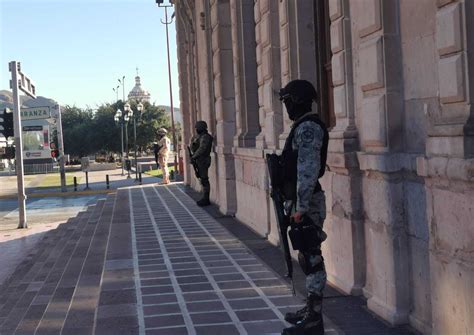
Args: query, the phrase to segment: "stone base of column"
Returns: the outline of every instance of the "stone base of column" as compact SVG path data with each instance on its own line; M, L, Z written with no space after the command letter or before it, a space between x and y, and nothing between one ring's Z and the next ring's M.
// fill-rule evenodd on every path
M237 208L237 204L235 178L235 164L233 155L230 153L225 153L217 152L217 177L219 206L219 210L225 215L235 215Z
M400 310L391 306L390 306L383 301L374 296L367 300L367 305L369 309L381 317L388 322L393 326L405 324L408 322L408 310Z

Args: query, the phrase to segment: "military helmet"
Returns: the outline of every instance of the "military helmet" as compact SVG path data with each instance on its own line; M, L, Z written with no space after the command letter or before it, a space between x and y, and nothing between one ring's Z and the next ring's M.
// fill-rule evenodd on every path
M195 125L195 129L198 131L206 131L208 128L207 123L205 121L199 120L201 121L197 121Z
M162 135L166 135L168 131L164 128L161 128L157 130L157 134Z
M317 93L313 85L308 81L299 79L291 81L283 88L279 92L280 96L280 100L284 101L290 99L295 104L303 104L312 102L317 100Z

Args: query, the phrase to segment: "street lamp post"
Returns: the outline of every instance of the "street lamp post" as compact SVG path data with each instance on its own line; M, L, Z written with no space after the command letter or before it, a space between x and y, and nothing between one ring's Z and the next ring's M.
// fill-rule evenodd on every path
M179 149L177 144L174 117L173 97L172 92L172 83L170 63L169 38L168 27L173 21L174 16L174 12L169 22L168 20L167 7L173 7L173 1L170 1L169 4L164 4L164 0L155 0L159 7L163 7L165 10L165 21L161 20L161 23L166 26L167 55L168 67L169 85L171 112L171 117L173 141L173 145L175 153L174 156L174 164L175 170L179 175L179 168L178 164L179 156Z
M129 154L128 135L128 122L130 119L130 117L133 117L133 111L130 110L129 112L125 112L123 118L125 126L125 134L126 152L126 161L129 161ZM130 170L127 164L127 173L128 171L127 179L130 179Z
M118 79L118 81L120 84L121 85L122 85L123 96L123 100L122 100L125 104L125 91L124 82L125 76L123 76L122 79Z
M113 90L116 94L116 101L120 100L118 98L119 91L118 90L120 86L119 84L116 88L113 88Z
M123 167L125 162L123 158L123 126L125 123L125 138L127 150L127 160L128 158L128 143L127 128L127 124L130 117L127 112L123 112L119 109L118 108L116 113L115 111L114 121L120 124L120 142L122 146L122 176L124 175L123 171ZM126 178L130 178L130 170L128 170L128 177Z
M135 173L136 177L135 180L138 181L138 176L137 147L136 126L136 120L140 118L144 107L142 103L140 101L137 106L137 111L139 112L134 113L129 103L125 103L124 109L126 112L130 112L133 116L134 134L134 151L135 169Z
M121 152L122 170L122 176L124 176L124 159L123 155L124 151L123 138L123 119L122 115L123 115L122 111L119 109L118 108L114 116L114 118L115 122L119 124L121 129Z

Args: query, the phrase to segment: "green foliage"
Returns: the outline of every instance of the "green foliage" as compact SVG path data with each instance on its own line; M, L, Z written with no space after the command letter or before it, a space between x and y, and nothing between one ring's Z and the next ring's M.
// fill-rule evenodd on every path
M74 157L81 157L93 153L93 139L91 130L93 126L93 113L89 110L83 110L79 108L67 106L62 112L63 141L64 141L65 152L72 155Z
M124 104L121 100L113 104L104 104L98 107L96 111L67 106L63 109L62 114L65 153L77 158L98 153L120 153L121 149L121 140L120 135L121 129L120 125L115 123L114 118L117 109L124 110ZM133 136L134 120L136 123L137 145L139 150L143 151L151 147L156 138L156 130L162 127L169 129L171 124L169 116L165 112L165 110L148 103L144 103L144 110L141 115L129 121L127 127L130 151L134 148ZM131 107L134 112L137 112L136 103L131 101ZM124 147L125 145L125 125L124 127Z

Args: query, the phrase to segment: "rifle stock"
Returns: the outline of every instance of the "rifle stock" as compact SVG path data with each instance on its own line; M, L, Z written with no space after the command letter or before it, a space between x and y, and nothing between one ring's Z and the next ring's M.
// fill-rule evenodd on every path
M266 157L267 166L270 178L271 191L270 195L273 201L276 218L279 227L280 243L284 255L288 273L286 276L292 280L293 271L293 267L291 255L289 247L287 231L290 225L289 217L285 214L284 205L285 200L281 191L280 169L281 168L279 158L276 154L267 154Z

